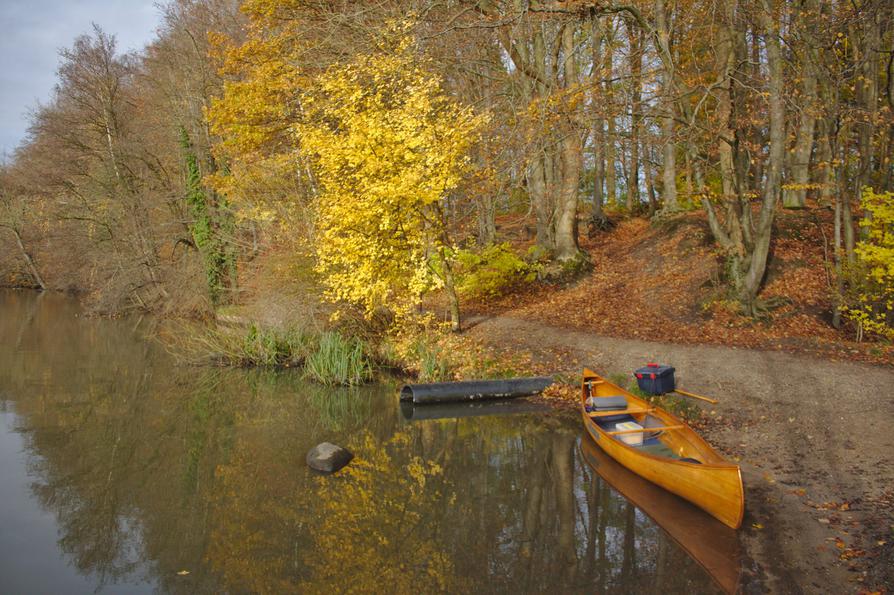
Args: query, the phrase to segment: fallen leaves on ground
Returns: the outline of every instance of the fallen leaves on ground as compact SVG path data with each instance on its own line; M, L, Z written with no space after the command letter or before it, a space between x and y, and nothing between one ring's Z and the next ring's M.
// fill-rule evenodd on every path
M607 336L678 343L715 344L806 353L832 358L891 364L894 360L894 346L852 342L846 333L835 329L828 323L833 301L824 254L825 238L831 234L831 214L817 209L779 215L773 253L761 299L776 298L784 304L772 312L769 321L756 321L738 314L735 303L724 297L724 286L718 281L723 261L713 242L702 212L687 213L663 226L654 226L642 218L624 220L613 230L581 245L590 255L594 270L572 286L542 285L525 287L501 298L469 305L473 311L506 315Z

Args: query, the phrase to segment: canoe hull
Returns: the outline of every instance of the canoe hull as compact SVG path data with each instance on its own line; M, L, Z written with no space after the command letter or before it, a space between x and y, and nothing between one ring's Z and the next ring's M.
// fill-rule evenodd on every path
M637 448L628 445L608 434L593 421L584 408L582 396L581 408L584 424L588 433L598 446L616 461L631 471L698 506L728 526L737 529L741 524L744 513L744 490L739 466L726 461L692 430L680 420L666 411L659 409L650 414L668 425L683 425L677 436L685 439L687 447L696 450L701 464L648 454ZM590 378L599 378L614 391L620 391L630 402L647 406L646 402L616 386L603 380L592 372L587 371Z

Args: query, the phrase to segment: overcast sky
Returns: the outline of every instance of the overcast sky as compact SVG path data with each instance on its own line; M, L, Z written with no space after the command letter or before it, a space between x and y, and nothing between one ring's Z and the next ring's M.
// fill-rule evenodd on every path
M151 40L160 21L159 10L155 7L156 0L0 0L0 156L13 150L24 138L28 124L27 113L39 102L45 102L50 98L55 81L59 49L71 45L76 36L90 31L93 22L117 37L119 50L126 51L141 48Z

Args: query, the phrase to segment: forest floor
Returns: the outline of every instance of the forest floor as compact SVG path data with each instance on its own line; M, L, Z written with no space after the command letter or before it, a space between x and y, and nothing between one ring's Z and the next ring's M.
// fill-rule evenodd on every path
M753 565L744 569L750 586L774 592L865 592L894 587L894 434L889 426L894 418L894 368L851 362L831 362L795 354L712 345L686 345L613 338L505 316L478 316L468 321L467 337L502 353L529 358L533 371L577 377L584 365L606 374L627 373L651 360L675 365L678 387L720 399L718 406L704 405L702 420L693 425L725 455L741 463L746 491L746 514L740 536ZM558 405L571 408L577 404L568 399Z
M532 284L494 299L483 299L468 304L465 309L472 314L499 314L607 336L691 344L716 344L809 354L832 360L853 360L894 365L894 345L875 342L855 342L853 328L834 329L831 324L834 291L830 267L832 219L830 210L814 206L805 210L781 212L777 218L766 278L760 298L783 304L758 321L741 316L727 294L727 284L722 280L723 260L717 250L702 212L689 212L654 224L643 218L622 219L614 229L582 240L581 248L589 254L594 270L570 285ZM507 221L499 232L511 238L517 250L522 251L533 241L524 237L524 229Z

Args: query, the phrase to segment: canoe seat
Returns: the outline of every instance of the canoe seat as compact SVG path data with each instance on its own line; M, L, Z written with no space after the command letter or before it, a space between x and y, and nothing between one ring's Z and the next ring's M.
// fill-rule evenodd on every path
M586 399L585 405L590 411L625 410L628 407L627 400L624 396L619 395L615 396L592 396Z

